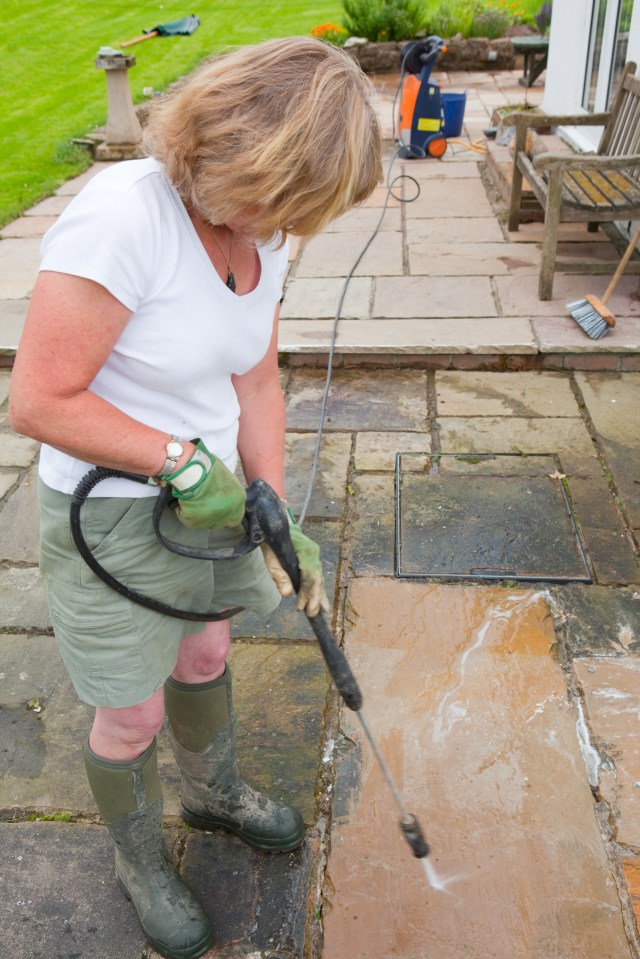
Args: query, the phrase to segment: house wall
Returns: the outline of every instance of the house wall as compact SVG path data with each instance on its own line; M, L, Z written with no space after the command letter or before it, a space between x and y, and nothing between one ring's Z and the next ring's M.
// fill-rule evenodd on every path
M545 112L552 114L584 112L582 105L585 71L588 55L590 27L594 0L554 0L544 98L542 107ZM577 148L584 150L595 150L599 141L601 129L593 127L589 129L573 127L562 131ZM635 0L632 14L627 59L640 63L640 0Z
M548 113L583 112L581 107L585 67L588 55L589 34L594 0L554 0L543 108ZM640 63L640 0L635 0L631 23L627 59Z

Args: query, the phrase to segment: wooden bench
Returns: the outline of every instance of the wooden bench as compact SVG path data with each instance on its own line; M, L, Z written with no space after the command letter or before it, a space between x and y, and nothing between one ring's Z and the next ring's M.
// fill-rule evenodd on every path
M508 225L509 231L518 231L519 225L523 175L544 210L544 231L539 280L539 299L551 299L555 269L568 265L556 262L558 226L562 222L586 222L590 231L597 231L598 223L640 219L640 79L635 76L636 63L628 62L609 111L605 113L555 116L542 114L518 113L507 114L502 121L505 126L515 125L514 159ZM587 125L604 126L597 154L542 153L532 157L526 152L527 131L562 126L583 126ZM593 264L580 266L571 263L571 272L595 272ZM630 264L630 271L637 271L637 265ZM610 270L610 264L606 264L604 272Z

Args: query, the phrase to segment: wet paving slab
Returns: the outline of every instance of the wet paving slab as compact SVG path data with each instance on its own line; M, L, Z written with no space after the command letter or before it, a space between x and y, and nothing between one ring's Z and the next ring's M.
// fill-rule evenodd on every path
M61 811L79 815L94 815L97 811L84 773L83 750L93 717L93 709L78 700L51 636L0 635L1 671L0 678L0 819L20 819L32 813L50 815ZM323 720L328 684L324 663L316 645L256 644L239 642L234 645L229 661L234 677L234 699L238 722L238 753L241 769L249 782L276 797L296 804L309 824L316 820L316 781L322 748ZM170 748L166 728L158 736L158 752L166 815L178 815L180 779Z
M373 728L407 808L419 817L431 846L431 861L440 878L451 880L442 893L428 887L421 863L413 858L400 833L397 810L352 713L343 710L341 731L346 744L338 766L337 791L342 793L341 815L334 823L325 890L325 959L389 956L410 959L426 956L528 959L630 957L614 881L595 816L593 802L575 732L577 716L556 653L556 642L547 594L542 591L407 584L381 579L357 579L349 589L344 643L354 672L363 676L364 709L374 718Z
M115 881L112 845L103 827L95 824L52 822L0 823L0 925L3 935L5 955L22 959L66 959L90 957L94 959L141 959L146 943L132 905L125 900Z

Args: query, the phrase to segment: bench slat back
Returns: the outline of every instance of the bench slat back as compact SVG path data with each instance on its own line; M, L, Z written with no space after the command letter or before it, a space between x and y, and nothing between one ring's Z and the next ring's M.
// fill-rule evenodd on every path
M635 63L629 61L625 66L623 74L611 105L611 115L605 127L598 149L598 154L612 156L637 154L640 150L640 78L634 76L637 68Z

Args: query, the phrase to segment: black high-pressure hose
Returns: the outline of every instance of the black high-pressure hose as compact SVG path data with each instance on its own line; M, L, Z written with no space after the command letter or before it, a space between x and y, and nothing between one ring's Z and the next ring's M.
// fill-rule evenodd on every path
M235 546L210 550L177 543L166 538L160 528L162 513L173 501L170 485L161 489L154 506L153 525L158 539L166 549L187 557L209 560L223 560L247 554L263 543L269 546L290 578L296 594L300 587L300 569L289 531L289 519L277 494L265 481L256 478L247 488L245 516L243 520L245 537ZM327 667L341 697L349 709L357 712L361 723L391 791L401 811L401 829L415 856L421 858L427 856L429 850L416 817L405 810L400 796L375 740L361 712L363 701L360 689L343 652L337 643L321 611L314 615L305 614L319 643ZM106 478L123 478L145 485L155 484L147 476L108 468L96 467L88 472L78 485L72 497L70 516L71 534L79 553L90 568L103 582L135 603L172 617L201 622L227 619L241 611L240 606L219 613L201 613L179 609L142 594L121 582L99 563L85 540L81 526L81 510L90 492Z
M245 537L236 546L211 549L189 546L167 539L161 531L161 518L165 509L175 502L169 484L161 489L154 506L153 525L158 539L165 548L186 557L208 560L224 560L247 554L263 543L270 547L289 576L296 594L300 587L300 572L296 554L289 533L289 519L277 495L267 483L257 478L247 487L245 516L243 520ZM140 593L120 581L102 566L92 552L83 535L81 524L81 509L90 492L104 479L118 477L149 486L149 476L101 467L96 467L88 472L78 485L72 497L70 519L72 537L81 556L94 573L109 586L133 602L174 618L203 622L227 619L240 612L243 607L236 607L217 613L202 613L179 609ZM362 696L348 663L326 622L323 613L319 612L316 616L306 615L318 640L327 666L341 696L349 708L358 711L362 705Z

